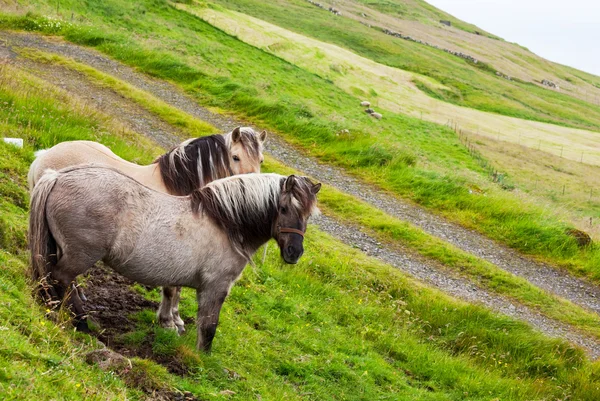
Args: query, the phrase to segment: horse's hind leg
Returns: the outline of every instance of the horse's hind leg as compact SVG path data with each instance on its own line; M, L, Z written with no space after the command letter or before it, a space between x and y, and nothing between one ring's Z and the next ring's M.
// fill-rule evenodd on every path
M77 330L82 331L89 331L87 323L87 314L84 308L82 299L76 286L75 279L78 275L84 273L96 263L87 254L80 257L76 257L63 255L54 268L51 275L53 280L57 281L56 287L59 297L64 298L66 308L72 313L74 318L73 323Z
M180 316L179 311L179 303L181 296L182 287L176 287L172 302L172 314L174 323L177 327L178 333L181 335L185 330L185 324Z
M74 281L72 284L72 290L69 299L69 307L74 316L73 321L75 327L77 331L88 332L90 331L87 322L87 313L84 307L84 303L77 286Z
M87 315L83 306L83 302L76 287L75 279L76 275L66 274L62 271L54 271L52 274L52 279L57 281L54 285L57 295L62 302L64 307L73 315L73 323L78 331L89 331L87 324Z
M157 314L157 318L160 325L162 327L170 329L177 329L173 318L172 309L173 301L175 297L177 288L173 287L162 287L162 296L161 303L158 310Z

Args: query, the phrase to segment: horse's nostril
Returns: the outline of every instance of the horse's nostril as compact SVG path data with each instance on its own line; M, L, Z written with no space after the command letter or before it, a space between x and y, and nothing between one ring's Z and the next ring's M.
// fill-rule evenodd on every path
M287 252L288 254L292 254L294 253L294 249L291 245L287 247Z

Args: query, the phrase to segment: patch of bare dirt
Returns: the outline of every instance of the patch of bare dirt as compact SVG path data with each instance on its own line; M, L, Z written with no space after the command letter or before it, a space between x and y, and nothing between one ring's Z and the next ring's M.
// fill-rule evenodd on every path
M118 353L107 348L102 348L90 352L86 354L85 359L88 364L98 366L101 370L114 373L127 383L128 386L137 388L148 394L148 399L157 400L173 401L184 400L199 400L191 393L187 392L175 391L165 388L165 385L157 382L151 378L145 370L137 368L132 364L131 360Z
M89 317L99 329L90 333L95 336L109 348L128 358L135 357L151 359L164 366L172 373L180 375L185 375L189 373L189 368L175 356L158 355L153 352L152 347L154 340L154 333L149 333L141 344L133 346L126 344L124 340L124 335L136 330L136 322L131 316L148 308L154 313L158 308L159 304L146 298L131 288L134 282L104 266L98 266L90 271L85 281L84 292L87 299L85 307Z
M114 349L118 342L117 338L136 329L136 325L130 316L145 309L157 310L158 303L148 300L131 288L134 282L103 266L98 266L91 270L87 277L84 291L87 299L86 308L91 319L100 326L101 330L97 337L106 345Z

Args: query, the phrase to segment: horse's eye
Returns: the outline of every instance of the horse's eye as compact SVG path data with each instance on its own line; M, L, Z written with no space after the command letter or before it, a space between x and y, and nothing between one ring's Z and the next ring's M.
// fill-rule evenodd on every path
M282 206L280 210L282 214L286 214L287 212L287 208Z
M262 160L261 159L260 164L263 164L264 160Z
M239 162L240 160L240 158L236 155L234 155L233 158L234 161Z

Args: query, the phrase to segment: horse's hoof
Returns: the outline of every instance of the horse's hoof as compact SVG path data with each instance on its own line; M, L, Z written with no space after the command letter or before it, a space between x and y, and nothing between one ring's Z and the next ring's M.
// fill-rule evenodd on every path
M76 329L76 331L86 333L90 333L91 331L88 326L87 320L85 320L81 319L83 320L78 320L74 322L74 325Z
M164 322L160 322L160 327L161 327L168 330L179 330L173 321L162 321Z

